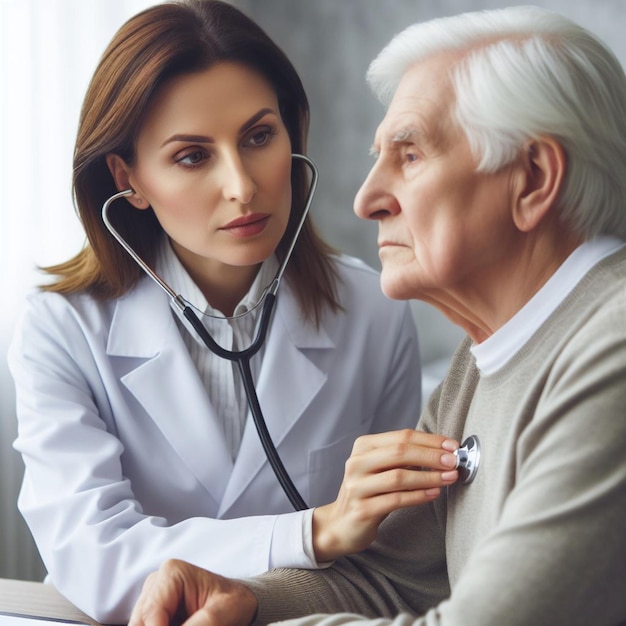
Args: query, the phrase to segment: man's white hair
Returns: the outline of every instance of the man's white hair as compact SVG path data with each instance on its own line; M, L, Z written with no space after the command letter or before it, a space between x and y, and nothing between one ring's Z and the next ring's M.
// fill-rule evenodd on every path
M515 158L530 139L546 136L555 137L564 148L567 160L567 173L559 201L560 217L585 238L608 232L626 240L626 76L617 58L606 46L588 31L561 15L535 7L526 6L471 13L414 24L395 36L370 65L367 75L368 82L381 101L388 105L405 71L416 62L436 54L449 51L462 51L460 62L450 65L450 76L456 96L455 117L468 139L480 171L495 171Z

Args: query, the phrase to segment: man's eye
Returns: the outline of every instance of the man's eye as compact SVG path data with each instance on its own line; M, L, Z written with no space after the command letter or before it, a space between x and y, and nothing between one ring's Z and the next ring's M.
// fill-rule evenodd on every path
M413 153L406 153L405 157L408 162L414 162L418 160L419 158L417 154Z

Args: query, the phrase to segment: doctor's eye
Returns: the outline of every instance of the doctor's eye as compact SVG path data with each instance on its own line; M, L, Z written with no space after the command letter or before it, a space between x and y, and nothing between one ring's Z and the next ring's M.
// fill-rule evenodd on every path
M269 126L259 128L255 128L246 138L244 142L245 145L253 148L262 147L266 145L271 141L272 137L276 135L278 131L274 127Z
M208 157L206 151L195 148L182 151L174 156L175 163L187 168L192 169L202 164Z

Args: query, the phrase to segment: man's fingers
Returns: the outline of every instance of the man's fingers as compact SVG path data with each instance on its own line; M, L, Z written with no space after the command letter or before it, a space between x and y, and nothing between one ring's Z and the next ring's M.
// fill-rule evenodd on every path
M190 568L189 564L174 560L168 560L162 564L159 570L150 574L144 583L141 595L133 610L128 626L170 626L181 612L181 608L189 596L197 595L197 590L190 582L185 580Z
M183 626L225 626L226 622L222 622L213 614L205 608L203 607L190 616L183 624Z
M171 617L169 613L158 606L156 601L149 606L146 606L142 603L135 606L132 613L128 626L171 626Z

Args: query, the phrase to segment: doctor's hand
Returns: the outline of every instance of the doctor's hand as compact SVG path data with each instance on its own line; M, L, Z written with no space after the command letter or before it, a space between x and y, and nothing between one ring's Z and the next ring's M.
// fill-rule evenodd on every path
M345 555L358 552L369 546L376 538L379 526L388 514L397 509L411 507L429 502L440 496L441 488L457 481L456 458L453 453L459 446L458 442L442 436L407 429L378 434L361 436L356 440L350 457L346 463L344 477L337 499L332 503L316 508L313 513L313 545L317 562L330 561Z
M139 598L133 610L128 626L170 626L174 625L195 626L248 626L254 618L257 608L257 600L253 593L241 583L215 574L183 561L169 560L147 578Z

